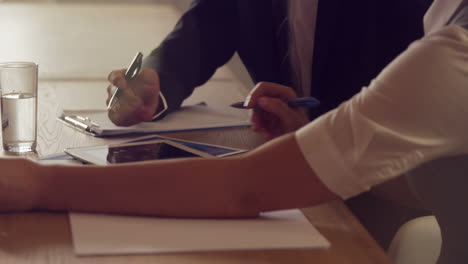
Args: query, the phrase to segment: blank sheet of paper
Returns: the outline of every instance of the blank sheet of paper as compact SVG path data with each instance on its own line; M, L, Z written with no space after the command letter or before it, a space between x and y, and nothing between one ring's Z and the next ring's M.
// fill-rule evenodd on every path
M226 219L222 220L212 219L194 219L160 218L71 213L70 218L74 247L76 255L106 255L163 253L176 252L250 250L273 249L297 249L328 248L330 244L305 217L299 210L286 210L264 213L257 219Z

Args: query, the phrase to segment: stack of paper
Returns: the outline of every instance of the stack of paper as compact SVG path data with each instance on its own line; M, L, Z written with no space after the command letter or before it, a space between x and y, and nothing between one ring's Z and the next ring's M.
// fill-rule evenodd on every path
M286 210L274 212L264 213L257 219L190 219L160 218L80 214L72 213L70 216L74 247L77 255L131 254L154 253L229 250L297 249L328 248L330 244L305 217L299 210Z
M62 114L58 119L66 124L96 136L109 136L133 134L162 133L212 129L239 127L245 127L250 125L248 115L248 111L243 110L215 108L204 105L183 106L181 109L168 115L163 119L156 122L146 122L128 127L120 127L113 124L107 116L107 110L64 110Z

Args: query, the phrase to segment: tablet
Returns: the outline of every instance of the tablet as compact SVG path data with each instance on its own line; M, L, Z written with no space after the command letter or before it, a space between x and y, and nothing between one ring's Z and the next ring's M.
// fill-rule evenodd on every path
M83 162L98 165L104 165L155 160L168 159L198 157L216 157L227 156L229 153L236 154L244 151L237 149L225 148L220 146L210 145L186 141L199 147L204 145L204 148L196 149L180 143L162 139L145 141L121 144L105 145L89 147L71 148L65 150L65 153Z
M185 140L168 137L163 136L159 135L151 135L147 136L136 138L126 143L141 142L159 139L162 140L166 140L180 144L196 150L198 150L216 157L222 157L229 156L246 152L247 150L216 145Z

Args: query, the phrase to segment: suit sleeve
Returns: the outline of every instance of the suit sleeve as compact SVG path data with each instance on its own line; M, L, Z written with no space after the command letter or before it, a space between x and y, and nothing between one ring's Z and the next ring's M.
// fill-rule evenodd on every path
M189 96L196 87L206 82L215 72L217 68L225 64L233 55L236 50L238 35L236 2L232 0L194 0L190 8L180 19L173 30L165 39L144 61L144 67L153 69L159 73L161 90L166 98L169 108L169 112L179 108L183 100Z

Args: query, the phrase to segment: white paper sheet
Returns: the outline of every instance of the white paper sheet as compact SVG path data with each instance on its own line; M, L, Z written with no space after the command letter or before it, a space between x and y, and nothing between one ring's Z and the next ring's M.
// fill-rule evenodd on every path
M328 248L330 244L305 217L299 210L286 210L261 214L261 218L253 219L239 219L231 220L158 218L71 213L70 217L74 248L77 255L110 255L164 253L175 252L248 250L263 249L297 249Z
M135 125L127 127L117 126L110 121L107 114L107 110L64 110L62 114L58 119L68 125L74 126L64 118L67 116L72 117L79 116L89 118L86 120L96 125L90 127L90 133L100 136L107 136L124 135L136 133L162 133L188 131L199 130L228 128L235 127L246 127L250 125L248 110L236 109L227 107L223 108L212 107L204 105L192 105L183 107L179 110L171 113L163 119L156 122L145 122ZM74 127L81 129L83 128L75 125Z

